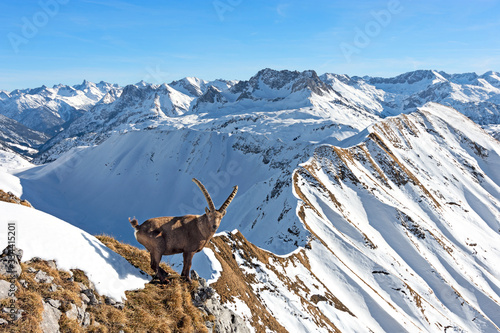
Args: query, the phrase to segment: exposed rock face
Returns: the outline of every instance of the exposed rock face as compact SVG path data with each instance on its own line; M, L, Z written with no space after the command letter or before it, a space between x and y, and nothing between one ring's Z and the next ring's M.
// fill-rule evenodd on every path
M2 255L0 255L0 274L5 276L9 276L14 278L18 278L21 274L22 270L20 263L23 252L21 249L19 249L12 245L8 245L3 251Z
M11 283L7 281L3 280L0 280L0 300L6 299L10 297L9 294L11 286Z
M40 327L44 333L53 333L60 332L59 327L59 320L61 316L62 312L57 308L52 305L49 300L48 302L43 302L43 306L42 321Z
M55 279L53 277L49 275L45 272L41 270L39 270L35 276L35 281L39 283L53 283L51 282Z
M0 190L0 201L2 201L19 204L24 205L22 206L32 207L32 205L26 200L22 200L10 192L6 192L2 190Z
M193 270L191 274L192 279L199 281L199 286L192 294L194 305L206 313L215 317L215 322L206 321L206 325L210 332L219 333L245 333L250 331L243 319L230 309L220 304L219 300L215 296L217 292L207 284L206 280L202 278Z

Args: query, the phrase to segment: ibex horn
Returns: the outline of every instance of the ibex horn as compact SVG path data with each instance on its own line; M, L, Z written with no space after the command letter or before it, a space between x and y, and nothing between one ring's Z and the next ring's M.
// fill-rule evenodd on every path
M194 178L193 177L193 182L195 182L202 192L206 199L209 207L210 212L211 211L215 211L216 209L212 200L208 192L204 186L201 182Z
M218 211L221 212L225 211L228 206L234 198L237 192L238 188L238 186L234 186L232 193L229 196L219 209Z

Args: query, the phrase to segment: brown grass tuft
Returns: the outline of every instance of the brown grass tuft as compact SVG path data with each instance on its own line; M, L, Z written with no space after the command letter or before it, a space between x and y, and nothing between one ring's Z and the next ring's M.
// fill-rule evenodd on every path
M15 307L24 311L20 320L8 325L9 332L41 332L40 325L42 318L43 308L42 301L49 298L61 301L60 309L62 313L59 323L61 332L97 332L102 333L123 331L127 333L144 332L183 332L190 333L207 332L204 315L192 303L191 292L198 286L197 282L187 284L174 270L162 263L163 268L170 274L168 285L150 283L146 284L145 288L126 292L127 299L122 310L118 309L111 305L106 304L104 298L96 294L101 303L94 306L88 305L86 311L90 313L91 323L89 327L84 328L75 320L69 319L65 314L71 307L71 302L80 308L82 303L78 281L90 288L90 282L84 272L78 269L72 269L73 279L69 272L62 271L51 268L46 261L37 260L27 263L22 263L23 272L16 282L17 289ZM135 266L151 274L149 266L149 254L144 250L138 249L130 245L121 243L108 236L98 236L100 240L117 253L122 255ZM49 291L50 283L37 283L34 278L38 270L42 270L54 278L53 283L62 286L55 291ZM10 299L0 300L0 308L8 307ZM0 317L6 320L10 319L7 313L0 312ZM27 284L26 288L20 284L18 280L25 280ZM30 267L35 272L27 272ZM6 281L8 277L2 276ZM5 327L0 326L0 330Z

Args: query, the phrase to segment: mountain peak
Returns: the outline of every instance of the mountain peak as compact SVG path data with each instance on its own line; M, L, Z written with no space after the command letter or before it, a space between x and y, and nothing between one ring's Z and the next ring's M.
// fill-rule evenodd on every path
M443 75L438 72L434 70L417 70L398 75L398 76L390 78L372 77L368 77L368 81L372 84L382 84L386 83L393 84L414 84L423 81L437 80L442 81L446 80ZM442 72L440 73L447 74Z
M322 81L314 70L306 70L302 72L285 70L277 70L265 68L250 78L249 81L241 81L234 85L232 91L236 93L242 93L238 99L253 97L262 98L273 99L277 97L282 98L285 91L292 93L304 90L309 90L319 95L331 89Z

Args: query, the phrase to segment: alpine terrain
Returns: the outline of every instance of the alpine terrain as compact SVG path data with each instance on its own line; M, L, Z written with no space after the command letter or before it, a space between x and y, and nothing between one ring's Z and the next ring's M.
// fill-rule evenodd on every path
M353 77L337 74L264 69L246 81L187 78L159 85L142 82L124 87L103 82L95 84L86 81L81 85L0 92L0 188L20 196L35 207L93 235L105 233L139 247L127 218L135 216L140 222L152 217L203 213L207 201L191 180L194 176L206 186L216 206L220 206L236 184L240 188L216 235L205 249L194 257L193 267L216 291L221 302L241 317L252 332L500 332L500 132L500 75L496 72L452 74L431 70L414 71L393 78ZM183 259L175 256L162 259L179 271Z

